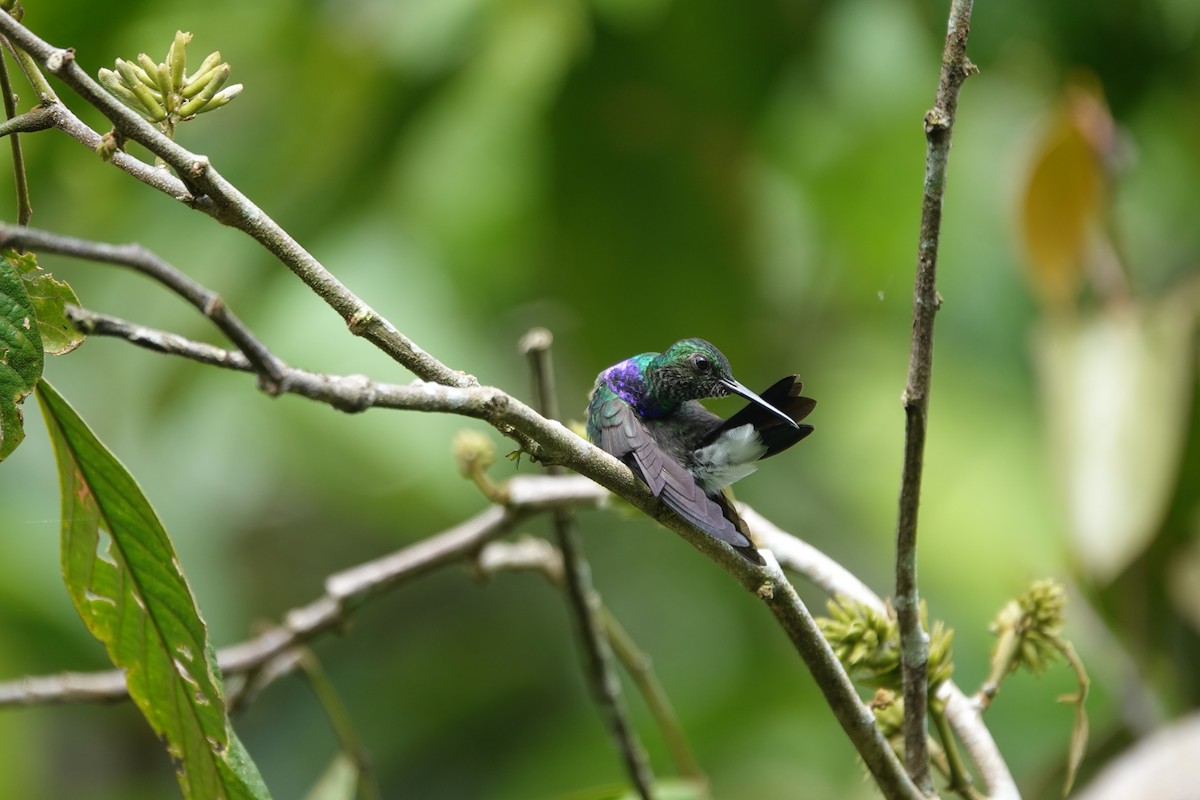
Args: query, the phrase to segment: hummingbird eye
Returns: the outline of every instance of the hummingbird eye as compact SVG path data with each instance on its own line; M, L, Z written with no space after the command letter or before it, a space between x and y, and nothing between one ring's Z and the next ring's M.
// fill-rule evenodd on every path
M706 374L712 372L712 364L710 360L700 354L693 357L693 366L701 373Z

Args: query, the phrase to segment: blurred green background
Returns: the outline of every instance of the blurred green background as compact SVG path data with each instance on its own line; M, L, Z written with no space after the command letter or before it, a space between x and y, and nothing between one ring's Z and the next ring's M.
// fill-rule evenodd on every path
M72 47L89 73L145 50L160 59L177 28L193 32L192 63L219 48L246 91L228 107L182 127L180 134L378 311L444 362L528 399L529 376L515 342L535 324L553 329L561 405L579 417L595 373L619 359L694 335L716 342L752 389L795 370L818 401L815 435L738 486L738 497L847 565L882 594L889 594L923 156L922 115L933 102L947 10L943 3L792 0L356 0L122 4L100 15L92 2L27 3L26 24L55 45ZM921 529L920 583L933 615L955 628L956 681L970 692L987 676L990 618L1035 577L1056 576L1076 589L1068 631L1093 673L1093 743L1084 778L1133 737L1196 705L1200 579L1194 282L1200 251L1200 6L1189 0L1045 3L1020 0L975 8L969 53L981 71L963 89L946 194L934 382ZM47 366L47 375L139 479L172 534L218 647L320 593L323 576L447 528L486 505L455 469L449 442L467 419L374 411L352 417L295 397L265 398L249 378L155 355L116 341L95 339ZM361 609L350 632L315 645L360 730L387 798L562 798L624 778L583 682L564 604L539 578L509 574L481 587L458 567L421 579ZM718 797L872 798L854 753L782 634L758 603L684 543L646 520L593 511L579 515L598 590L653 660ZM403 382L410 376L347 332L341 320L253 242L127 178L60 133L24 136L36 226L74 236L147 245L217 292L289 364ZM105 655L74 614L58 573L58 498L51 454L36 407L26 404L29 439L0 470L0 678L106 666ZM1117 298L1080 277L1067 297L1041 301L1021 225L1026 183L1081 70L1103 89L1116 131L1095 159L1113 181L1091 214L1134 288ZM177 793L167 757L130 704L5 710L0 715L0 795L30 798L161 798ZM275 683L236 722L276 798L302 797L336 749L334 736L300 678ZM1053 700L1074 685L1062 666L1041 678L1013 677L986 719L1027 797L1058 797L1072 714ZM219 343L203 318L147 281L106 266L42 258L92 308ZM1094 550L1088 514L1102 498L1124 509L1137 496L1136 517ZM638 698L629 701L659 773L671 763ZM15 220L11 168L2 169L0 217ZM70 107L100 131L103 120L56 83ZM1088 401L1126 395L1131 402L1087 415ZM1118 333L1089 340L1094 321ZM1148 445L1125 450L1115 430ZM801 586L815 610L825 598Z

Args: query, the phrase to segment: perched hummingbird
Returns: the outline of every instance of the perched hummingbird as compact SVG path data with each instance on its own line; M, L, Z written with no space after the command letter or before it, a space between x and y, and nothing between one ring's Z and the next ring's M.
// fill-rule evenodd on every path
M784 377L759 396L734 379L727 359L714 345L702 339L690 338L674 343L665 353L642 353L609 367L598 375L588 406L587 431L589 440L629 466L669 507L698 529L732 546L743 558L760 565L765 563L748 536L746 527L723 489L758 468L756 461L787 449L812 432L813 426L799 423L814 409L815 400L800 396L802 385L794 374ZM751 402L726 421L699 404L698 399L725 396L734 393Z

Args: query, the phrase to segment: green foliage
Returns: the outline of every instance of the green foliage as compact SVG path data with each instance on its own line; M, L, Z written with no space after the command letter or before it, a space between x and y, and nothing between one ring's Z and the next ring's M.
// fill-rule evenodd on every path
M44 361L42 341L36 322L36 310L27 290L19 262L24 259L9 251L0 256L0 461L9 456L24 438L23 418L19 405L33 389L41 375Z
M62 570L73 604L93 635L103 642L113 663L124 670L130 695L157 734L164 739L185 797L200 800L222 797L232 800L269 797L265 786L232 729L226 713L219 672L207 632L173 546L154 511L132 477L53 388L42 380L37 391L57 457L62 501Z
M44 352L50 355L63 355L75 350L87 337L72 325L66 314L66 305L79 305L79 300L70 285L63 281L56 280L50 273L43 272L34 253L18 254L10 252L5 257L19 269L25 282L25 287L35 313Z

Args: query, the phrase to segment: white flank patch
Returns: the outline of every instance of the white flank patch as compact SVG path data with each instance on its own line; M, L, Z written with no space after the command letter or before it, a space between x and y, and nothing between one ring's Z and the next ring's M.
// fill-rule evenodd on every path
M694 455L696 460L695 476L702 489L709 494L720 490L756 471L758 461L768 450L757 437L754 427L750 423L726 432L710 445L695 451Z

